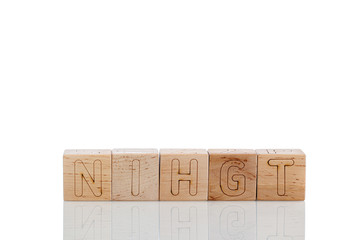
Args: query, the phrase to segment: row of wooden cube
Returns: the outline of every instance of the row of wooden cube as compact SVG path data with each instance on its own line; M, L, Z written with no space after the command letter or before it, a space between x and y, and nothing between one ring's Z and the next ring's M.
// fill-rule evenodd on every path
M238 149L173 149L161 149L159 154L157 149L114 149L112 150L65 150L64 155L64 199L88 201L99 200L166 200L182 201L205 200L294 200L305 200L305 155L300 149L262 149L258 150Z

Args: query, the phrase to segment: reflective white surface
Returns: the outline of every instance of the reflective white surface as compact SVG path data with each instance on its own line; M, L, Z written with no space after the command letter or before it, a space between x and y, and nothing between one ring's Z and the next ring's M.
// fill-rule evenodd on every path
M64 239L112 239L116 240L153 239L168 239L172 240L195 239L214 239L237 240L243 239L272 240L279 239L294 240L305 239L305 202L225 202L206 201L202 202L64 202Z

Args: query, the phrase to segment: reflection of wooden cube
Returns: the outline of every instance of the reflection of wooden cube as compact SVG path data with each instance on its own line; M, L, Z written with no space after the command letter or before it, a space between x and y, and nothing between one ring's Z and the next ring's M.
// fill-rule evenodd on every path
M203 240L208 239L208 225L207 221L208 217L208 206L207 202L201 201L193 201L181 202L167 201L169 202L163 201L165 202L160 202L160 237L156 239L175 240L190 239L192 240L199 239Z
M256 201L234 201L230 202L218 201L210 201L208 204L208 225L212 227L209 228L209 240L238 240L243 239L252 240L256 239L256 226L257 222L256 215Z
M258 157L258 173L257 196L257 200L287 200L285 201L294 200L305 200L305 155L301 150L295 149L277 150L279 149L263 149L261 150L256 150Z
M106 200L111 200L111 150L65 150L63 158L64 198L64 200L71 200L69 201L80 200L84 201L91 200L97 200L101 201Z
M160 202L154 201L113 201L111 205L111 221L105 224L111 225L111 229L112 235L108 238L103 238L97 240L157 240L160 239L159 236L159 208ZM96 240L98 238L94 238L90 240ZM85 238L89 240L91 238Z
M255 150L227 149L209 149L209 200L256 200L256 184L257 162L257 156Z
M160 200L175 200L179 201L184 200L207 200L208 188L208 154L206 150L200 149L164 149L160 151Z
M287 240L305 240L305 202L301 201L294 202L282 201L257 201L257 233L256 240L274 240L278 239Z
M112 239L112 231L111 227L112 215L111 202L87 201L68 201L64 203L63 230L63 239L68 240L78 240L82 239L83 240L87 239L92 240L99 239L103 240L108 239Z
M159 158L157 149L114 149L112 152L112 200L159 200Z

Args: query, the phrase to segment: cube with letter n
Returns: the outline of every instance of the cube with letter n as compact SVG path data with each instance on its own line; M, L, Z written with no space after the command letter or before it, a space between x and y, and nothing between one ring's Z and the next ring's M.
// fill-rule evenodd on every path
M87 200L91 201L98 200L98 201L111 200L111 150L65 150L63 158L64 200L73 201L78 200L87 201Z

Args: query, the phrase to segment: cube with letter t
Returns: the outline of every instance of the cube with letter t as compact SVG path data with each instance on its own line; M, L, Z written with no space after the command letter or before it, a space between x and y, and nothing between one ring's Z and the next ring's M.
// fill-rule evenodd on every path
M281 200L288 201L294 200L295 201L300 201L305 199L305 155L300 149L262 149L256 151L258 155L258 172L257 195L257 200L272 200L277 201Z

